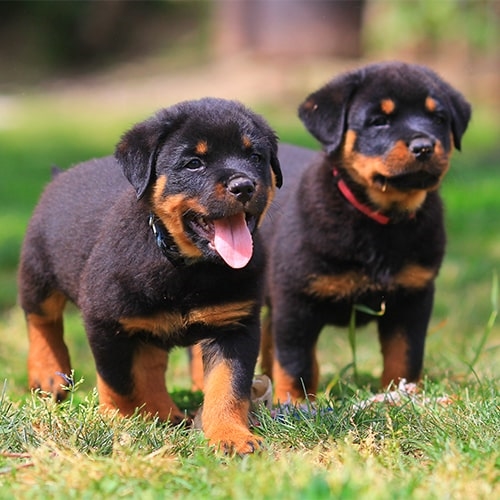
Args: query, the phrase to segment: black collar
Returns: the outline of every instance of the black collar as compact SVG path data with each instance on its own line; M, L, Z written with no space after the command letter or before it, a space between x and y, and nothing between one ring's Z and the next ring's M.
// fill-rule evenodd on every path
M163 225L158 217L151 213L148 218L148 223L154 235L157 245L169 261L175 266L185 265L185 260L182 256L170 233L168 231Z

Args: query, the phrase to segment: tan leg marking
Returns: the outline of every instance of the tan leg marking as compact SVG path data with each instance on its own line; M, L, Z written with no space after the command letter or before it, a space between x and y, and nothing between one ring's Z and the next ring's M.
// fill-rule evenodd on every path
M191 347L190 370L191 379L192 383L192 391L204 390L204 370L203 365L202 350L200 344L196 344Z
M305 399L306 395L301 381L296 381L281 365L277 359L274 359L273 366L273 381L275 389L274 399L276 403L297 402L303 401ZM319 373L319 366L314 352L313 351L312 367L313 371L310 386L306 388L308 400L314 400L318 389Z
M101 409L105 411L110 410L118 410L122 416L131 416L138 407L141 413L150 416L158 416L160 420L178 423L184 419L184 415L178 408L170 396L166 388L165 377L168 356L166 351L150 345L142 345L135 354L132 372L134 386L131 395L119 394L102 379L98 373L97 384Z
M261 321L261 331L260 354L260 364L262 373L272 378L273 374L273 343L271 327L271 313L267 310L263 315Z
M408 345L406 340L402 334L397 334L391 338L381 341L384 367L381 382L383 387L389 386L391 382L398 384L401 378L406 378L408 371Z
M221 362L213 367L206 377L205 382L205 396L201 419L203 430L211 445L218 446L222 451L242 454L251 453L257 450L261 444L261 440L250 432L248 425L248 416L250 404L249 400L240 400L235 397L232 387L233 377L231 367L226 362Z
M29 387L38 388L46 392L51 392L58 401L65 398L66 392L61 389L61 384L67 385L67 381L57 373L70 375L71 369L69 353L63 339L63 311L66 299L61 293L56 292L47 299L41 306L42 314L27 313L27 321L29 342L28 365L28 371Z

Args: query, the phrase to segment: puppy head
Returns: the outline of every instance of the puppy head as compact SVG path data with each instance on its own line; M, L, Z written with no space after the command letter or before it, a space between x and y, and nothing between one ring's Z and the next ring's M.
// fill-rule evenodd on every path
M333 161L358 184L363 186L372 203L384 210L415 211L423 202L428 191L437 189L449 166L450 154L453 148L460 149L461 139L467 127L471 112L470 106L460 94L432 71L422 66L394 62L371 65L338 77L308 97L299 109L299 115L307 128L323 145L326 152Z
M252 234L260 223L274 195L275 188L281 186L282 177L277 155L277 140L274 133L263 119L235 101L211 98L195 101L187 101L160 111L150 119L138 124L125 134L116 149L115 155L122 167L124 174L136 191L137 198L147 197L154 215L160 219L184 257L190 259L206 258L225 261L230 267L241 268L248 263L252 255Z

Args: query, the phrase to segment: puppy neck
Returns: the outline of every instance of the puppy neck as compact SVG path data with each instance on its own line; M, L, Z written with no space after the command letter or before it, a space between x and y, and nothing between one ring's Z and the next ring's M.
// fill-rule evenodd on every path
M341 176L338 168L334 166L332 170L333 177L342 196L361 213L375 221L379 224L384 225L401 221L401 213L391 215L382 213L379 209L375 209L367 203L366 203L359 199L353 191ZM409 219L415 218L415 211L410 211L405 213L404 218Z
M350 202L353 206L365 215L374 220L378 223L384 225L388 224L390 221L390 217L372 209L372 208L358 200L350 188L340 176L338 169L335 166L333 169L333 176L336 181L339 190L346 200Z
M157 245L165 256L173 265L177 267L185 264L185 260L182 256L178 248L169 232L152 212L148 217L148 224L152 231Z

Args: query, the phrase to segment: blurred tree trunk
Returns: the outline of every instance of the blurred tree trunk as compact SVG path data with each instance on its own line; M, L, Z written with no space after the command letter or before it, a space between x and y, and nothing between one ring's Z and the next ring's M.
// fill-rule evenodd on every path
M330 55L346 57L359 57L362 53L361 32L363 11L365 0L215 0L216 6L214 10L216 31L215 36L215 44L219 54L229 54L243 50L248 50L259 54L285 56Z

